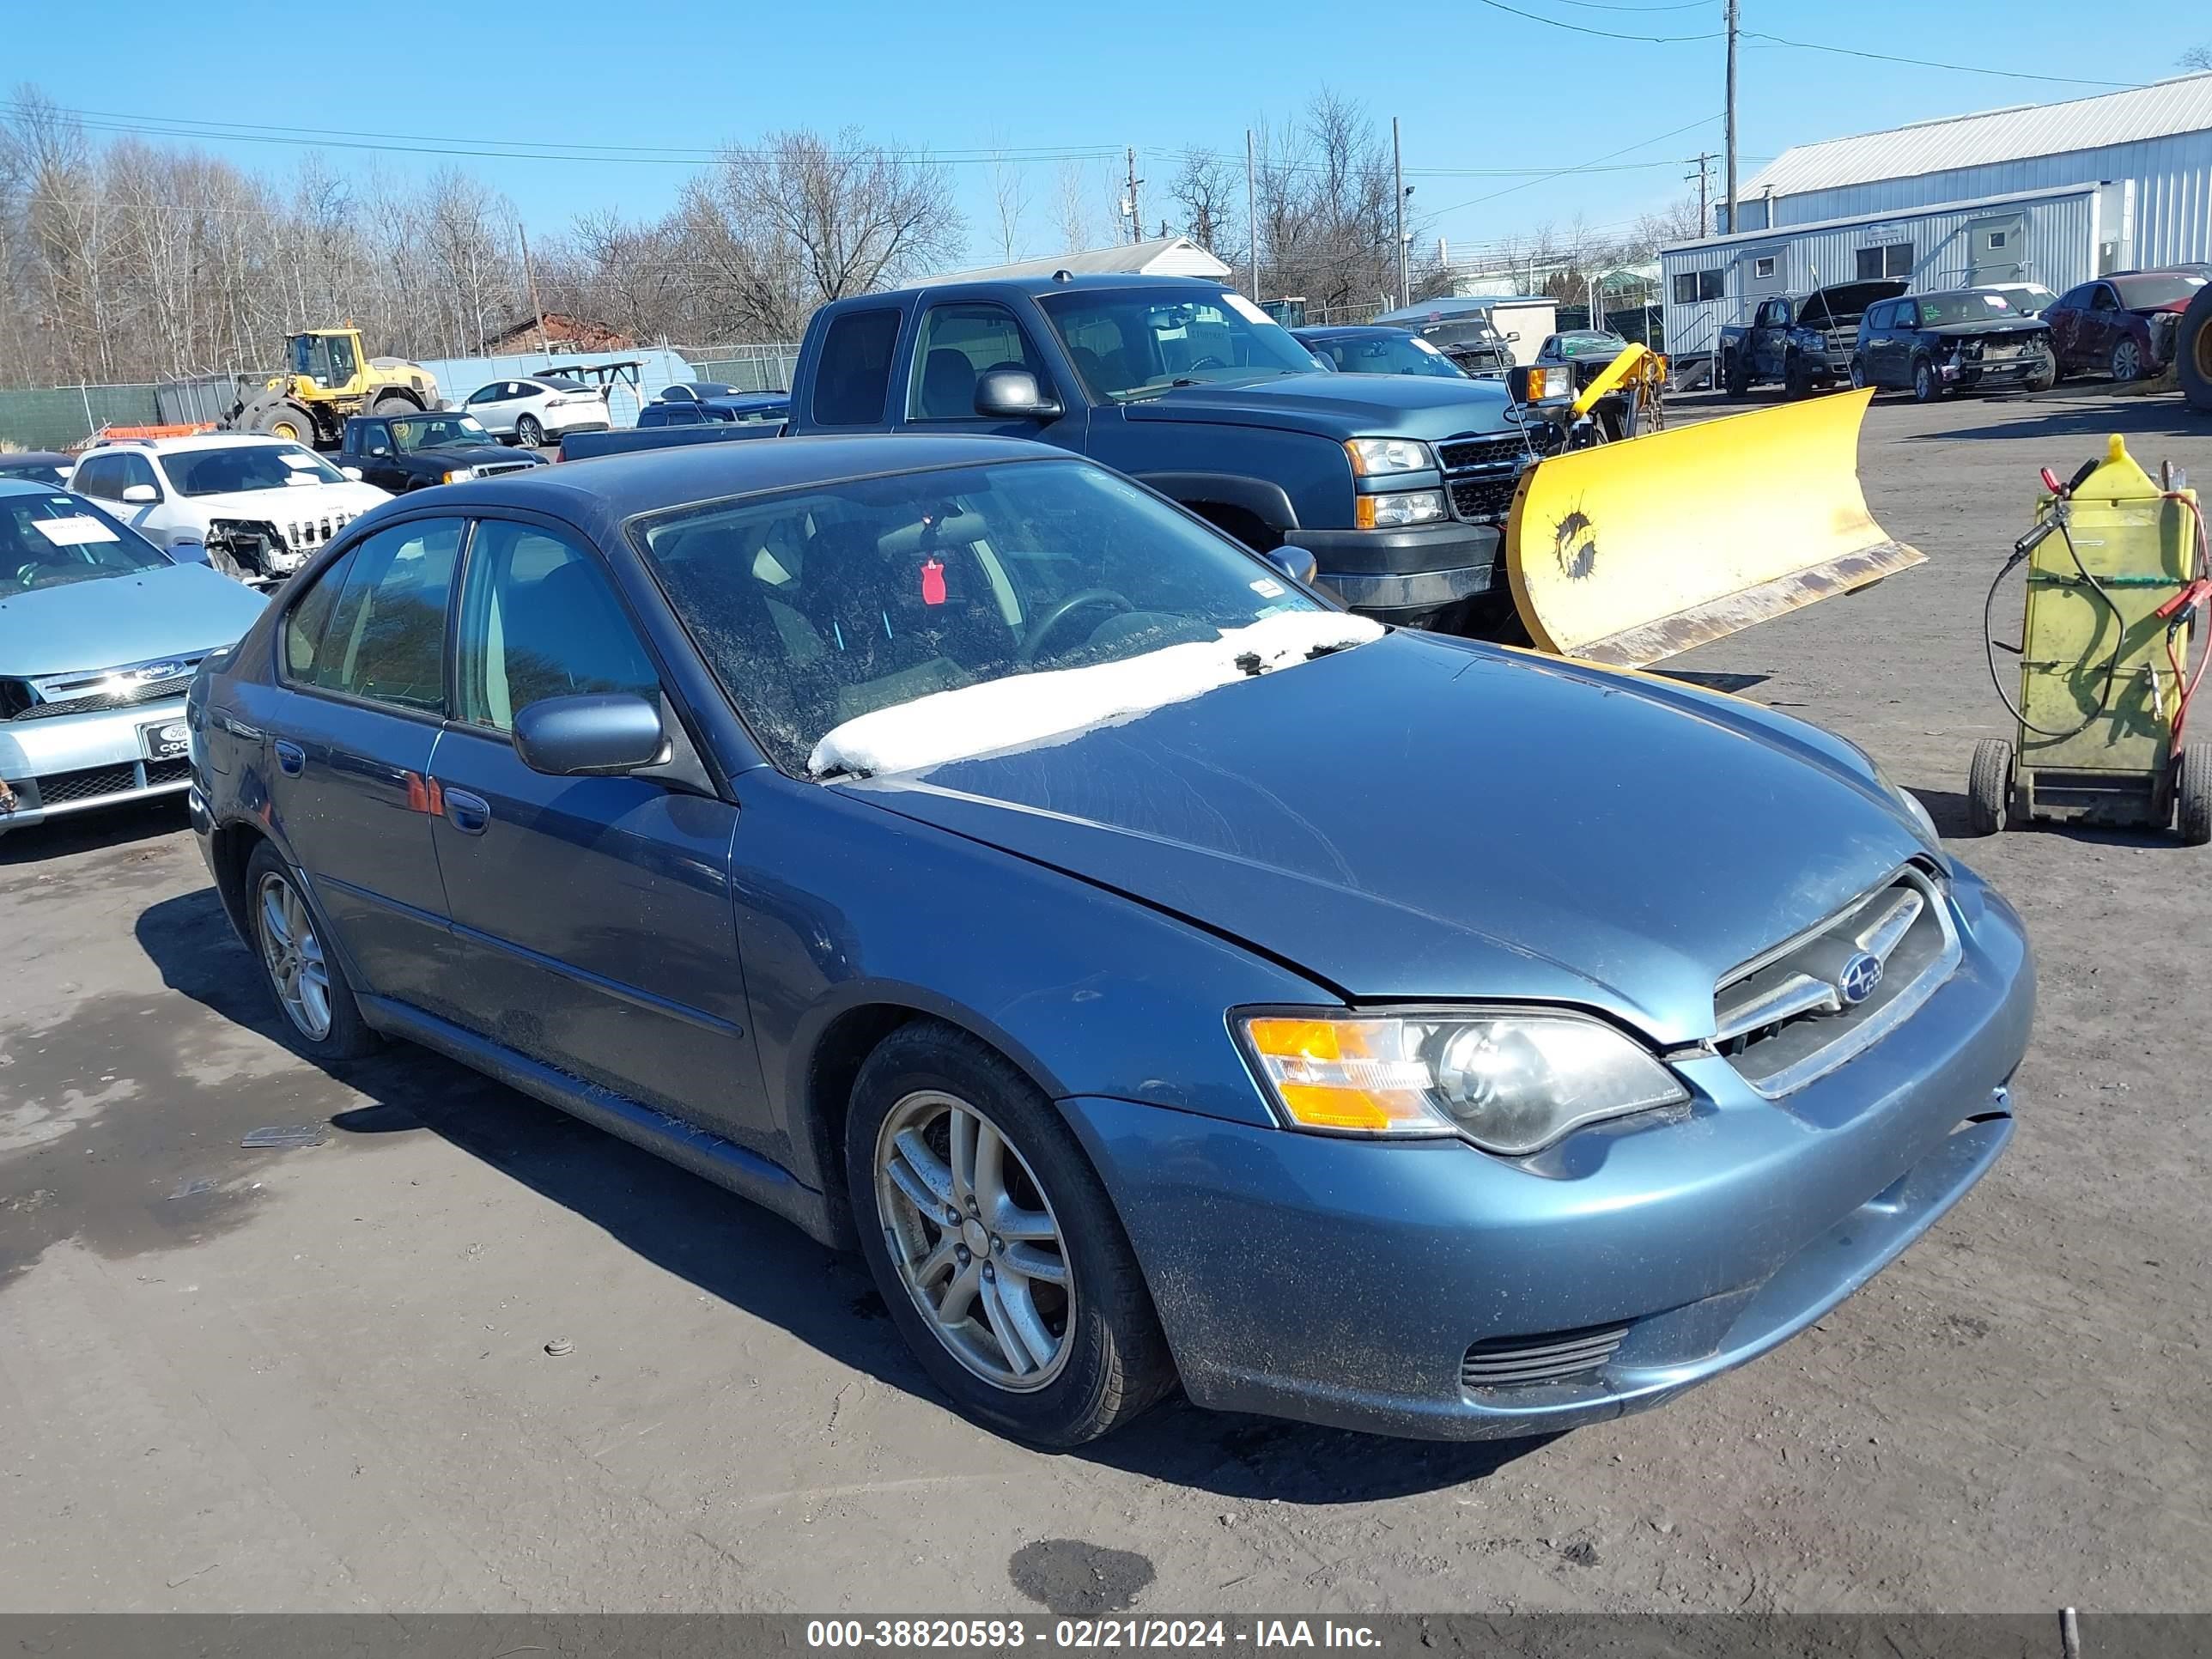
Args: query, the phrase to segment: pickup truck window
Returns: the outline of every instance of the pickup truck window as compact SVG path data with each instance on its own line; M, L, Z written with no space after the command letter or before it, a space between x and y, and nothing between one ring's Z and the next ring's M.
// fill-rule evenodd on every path
M902 314L894 307L851 311L836 319L828 330L817 368L812 416L815 423L824 426L851 426L879 424L884 420L893 354Z
M1060 337L1086 387L1095 398L1123 401L1157 395L1176 385L1216 384L1315 372L1310 356L1287 331L1263 317L1257 323L1244 316L1225 295L1219 301L1182 298L1157 289L1085 290L1043 296L1037 301Z
M1000 304L981 301L961 301L933 306L924 313L915 353L909 397L910 420L974 419L975 387L981 374L992 369L1010 368L1027 370L1048 389L1051 381L1012 313Z
M1181 644L1206 641L1280 611L1316 610L1315 604L1218 534L1104 468L1073 460L1010 462L918 471L677 509L644 522L632 532L702 655L772 758L801 777L814 744L842 721L943 691L1042 671L1126 660Z
M465 415L440 415L415 417L394 417L387 422L392 437L401 451L410 452L443 447L491 445L497 441L474 417Z

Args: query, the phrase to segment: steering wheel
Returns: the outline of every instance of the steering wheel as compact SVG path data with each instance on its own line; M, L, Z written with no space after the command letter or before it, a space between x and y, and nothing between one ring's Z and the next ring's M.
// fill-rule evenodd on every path
M1222 368L1229 367L1217 356L1210 355L1188 364L1182 372L1186 374L1206 368Z
M40 579L52 567L39 562L33 561L23 563L15 569L13 579L15 586L27 591L36 586Z
M1121 613L1133 612L1135 607L1126 597L1115 591L1094 586L1076 591L1056 602L1030 628L1019 649L1019 659L1025 664L1032 663L1044 642L1073 612L1098 605L1110 605Z

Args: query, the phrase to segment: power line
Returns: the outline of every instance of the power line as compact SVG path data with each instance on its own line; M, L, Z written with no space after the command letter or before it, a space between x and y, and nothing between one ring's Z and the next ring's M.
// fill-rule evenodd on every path
M1592 162L1563 167L1507 188L1436 210L1438 216L1486 203L1549 180L1569 175L1704 126L1707 126L1722 118L1717 113L1687 123L1669 131L1626 146L1594 159Z
M2140 89L2141 83L2050 75L1927 60L1832 45L1802 41L1749 31L1741 31L1743 40L1759 42L1770 48L1785 48L1818 52L1917 67L1990 76L2063 84L2094 86L2119 89Z
M1673 44L1707 40L1721 38L1718 31L1685 35L1662 36L1629 33L1577 24L1523 10L1498 0L1480 0L1482 3L1499 11L1571 32L1610 39L1657 44Z

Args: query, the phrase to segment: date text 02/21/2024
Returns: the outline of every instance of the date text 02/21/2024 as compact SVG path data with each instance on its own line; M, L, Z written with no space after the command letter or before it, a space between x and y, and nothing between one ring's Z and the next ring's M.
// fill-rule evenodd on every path
M1213 1619L1114 1618L1061 1618L1048 1625L1018 1618L848 1620L811 1620L806 1628L806 1644L813 1650L914 1649L983 1651L1017 1650L1030 1646L1068 1650L1211 1648L1302 1649L1306 1648L1372 1649L1381 1646L1380 1636L1370 1626L1299 1619L1255 1619L1249 1621Z

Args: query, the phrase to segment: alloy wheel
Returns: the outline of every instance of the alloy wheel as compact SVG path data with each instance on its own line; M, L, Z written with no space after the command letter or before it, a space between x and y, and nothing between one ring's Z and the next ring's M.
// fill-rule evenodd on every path
M1069 1358L1076 1285L1054 1207L1019 1148L983 1112L950 1094L927 1089L905 1096L885 1115L873 1156L878 1207L891 1263L934 1337L969 1371L995 1387L1016 1393L1042 1389L1060 1374Z
M281 1006L295 1028L311 1041L320 1042L330 1035L332 1021L328 967L312 915L295 885L283 876L272 873L264 877L256 896L257 928L264 961Z
M1864 364L1855 357L1850 365L1850 382L1854 389L1864 389L1869 384Z
M2126 382L2134 380L2141 374L2141 356L2139 348L2134 339L2124 339L2114 347L2112 361L2112 376L2117 381Z
M541 446L544 441L544 434L541 423L533 417L526 415L518 421L517 436L522 444L533 448Z

